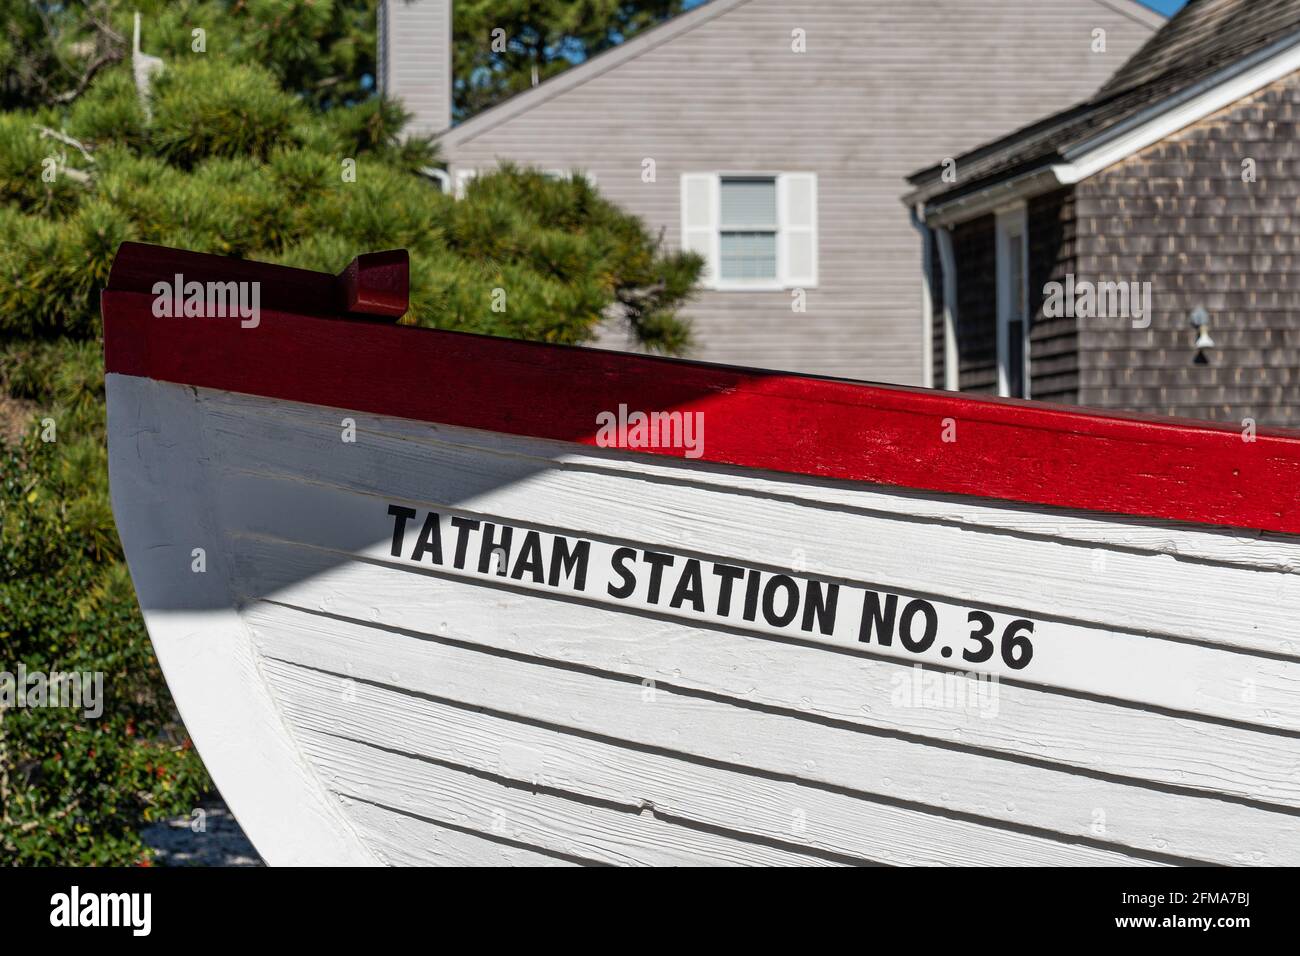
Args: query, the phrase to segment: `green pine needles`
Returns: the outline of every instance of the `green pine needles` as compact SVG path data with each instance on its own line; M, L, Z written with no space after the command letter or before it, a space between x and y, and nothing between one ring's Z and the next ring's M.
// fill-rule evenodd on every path
M108 505L98 298L119 243L134 240L337 272L359 252L405 247L411 254L412 306L406 323L568 344L590 342L603 322L622 322L645 349L678 353L689 345L689 328L677 313L701 273L699 257L666 252L640 221L611 204L581 176L556 178L516 167L475 179L461 201L442 194L423 170L438 163L433 143L403 137L401 109L372 95L375 48L374 0L149 2L0 0L0 296L0 676L17 669L103 673L104 715L92 720L73 708L5 708L0 718L0 863L131 864L150 858L137 833L144 821L189 811L210 783L179 725L141 622ZM165 62L143 103L131 72L132 13L142 12L143 49Z

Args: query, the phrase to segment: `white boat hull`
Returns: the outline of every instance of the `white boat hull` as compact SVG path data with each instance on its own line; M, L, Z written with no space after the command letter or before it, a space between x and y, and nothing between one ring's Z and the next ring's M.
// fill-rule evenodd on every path
M270 863L1134 864L1300 862L1300 765L1293 739L1300 722L1293 607L1300 606L1299 548L1288 537L1098 516L671 461L113 375L108 379L114 508L150 632L189 729L232 809ZM713 562L840 585L834 628L745 620L739 587L731 614L719 614ZM938 612L937 638L924 654L860 639L866 593L923 599ZM1002 660L954 665L940 649L970 647L970 610L985 609L999 634L1014 619L1034 622L1032 661L1016 670ZM514 529L506 575L478 571L479 541L470 534L463 568L456 568L452 516ZM649 601L647 565L631 561L638 590L620 601L612 556L620 546L675 556L657 601ZM548 584L554 537L592 542L584 588L563 572ZM677 568L693 557L705 563L706 595L670 606ZM544 569L513 575L528 530L543 543ZM441 560L415 550L429 512L440 514ZM393 506L415 512L395 550ZM926 615L916 612L912 631L918 644Z
M1059 865L1300 864L1300 503L1300 436L692 364L396 327L407 301L405 254L361 256L340 277L124 243L104 295L110 476L114 513L150 635L185 724L227 802L267 862L278 864L452 864ZM259 282L262 314L247 321L191 316L178 300L189 282ZM628 407L701 418L696 444L658 446L595 427Z

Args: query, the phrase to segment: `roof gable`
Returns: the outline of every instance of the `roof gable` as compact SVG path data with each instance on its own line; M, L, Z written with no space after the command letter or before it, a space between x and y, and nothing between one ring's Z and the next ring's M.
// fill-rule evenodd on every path
M751 0L707 0L707 2L643 32L632 39L568 69L531 89L517 94L449 129L439 139L445 146L454 146L468 141L522 113L606 72L744 5ZM1128 17L1148 27L1158 27L1166 21L1164 17L1137 0L1091 0L1091 2ZM910 3L929 2L934 0L905 0Z
M1282 35L1300 28L1300 4L1294 0L1192 0L1159 31L1099 90L1097 99L1103 99L1154 81L1175 76L1189 82L1216 72L1232 62L1268 45Z
M1300 38L1300 0L1192 0L1128 61L1091 99L1041 120L957 158L960 183L940 184L940 165L918 171L907 179L917 188L906 201L948 204L995 189L1005 190L1012 179L1047 188L1087 176L1149 144L1152 135L1163 136L1223 106L1225 97L1238 98L1275 79L1277 71L1296 68L1289 63ZM1096 157L1048 177L1040 175L1055 163L1071 162L1095 147ZM1147 124L1147 136L1138 128Z
M548 79L532 89L516 94L451 128L439 138L442 143L449 146L467 141L548 100L717 18L749 2L749 0L710 0L694 8L640 33L631 39L599 54Z

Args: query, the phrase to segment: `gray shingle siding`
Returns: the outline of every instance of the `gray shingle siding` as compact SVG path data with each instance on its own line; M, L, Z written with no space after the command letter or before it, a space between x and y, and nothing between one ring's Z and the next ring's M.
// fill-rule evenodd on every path
M1260 424L1300 426L1300 172L1296 119L1300 112L1300 75L1293 75L1077 185L1079 275L1105 279L1135 278L1152 281L1153 317L1150 329L1138 331L1123 321L1084 320L1079 326L1080 400L1088 405L1210 418L1233 423L1251 417ZM1207 352L1208 364L1196 365L1189 315L1198 304L1210 311L1215 348ZM1242 182L1242 160L1255 159L1257 182Z
M818 174L819 285L807 293L807 313L792 313L790 292L701 292L684 311L694 322L699 359L914 384L922 381L921 245L900 199L906 173L937 156L954 155L1000 132L1088 96L1151 35L1156 20L1130 5L1092 0L1002 0L979 4L949 0L819 0L798 4L782 0L746 0L602 72L595 70L551 96L542 85L526 110L493 110L468 123L444 149L453 170L489 168L499 160L592 172L603 194L644 219L673 248L680 244L679 185L681 173L716 171L813 171ZM1096 55L1090 47L1094 28L1108 31L1108 52ZM791 30L806 30L807 53L791 53ZM641 181L644 158L656 160L656 182ZM626 335L615 329L601 344L626 346Z
M996 331L996 262L995 243L996 217L987 214L959 225L953 229L953 255L959 274L957 286L957 318L958 386L960 390L994 394L998 392Z
M1029 262L1028 285L1032 322L1030 332L1030 359L1031 395L1038 400L1071 403L1078 402L1078 326L1073 318L1048 318L1044 312L1044 289L1049 282L1064 282L1067 274L1076 271L1077 225L1073 189L1060 189L1032 199L1026 204L1029 239Z
M1029 200L1030 292L1035 318L1031 333L1031 392L1036 399L1237 423L1251 418L1260 426L1300 426L1300 147L1300 74L1295 74L1075 185ZM996 322L994 217L987 214L952 227L958 274L960 388L977 392L996 392ZM1151 282L1151 327L1135 329L1132 317L1047 318L1042 311L1046 284L1072 273L1079 282ZM1198 364L1190 313L1199 305L1209 311L1215 345ZM1244 182L1242 162L1255 160L1256 182ZM943 381L940 361L935 381Z

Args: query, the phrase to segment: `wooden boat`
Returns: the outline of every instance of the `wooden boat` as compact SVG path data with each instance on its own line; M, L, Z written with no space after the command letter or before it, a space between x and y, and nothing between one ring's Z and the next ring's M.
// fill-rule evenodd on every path
M1300 804L1300 436L512 341L406 327L406 255L362 256L339 277L126 243L103 296L113 508L152 640L187 727L226 800L268 862L372 864L1299 864ZM260 319L188 317L177 300L191 284L260 282Z

